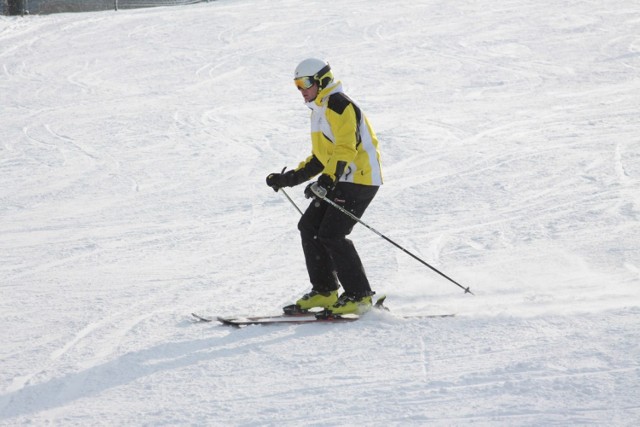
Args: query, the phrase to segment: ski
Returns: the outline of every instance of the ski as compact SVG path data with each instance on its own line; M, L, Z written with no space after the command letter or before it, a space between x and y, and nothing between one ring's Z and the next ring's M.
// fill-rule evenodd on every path
M262 324L296 324L313 323L317 321L322 322L335 323L358 320L361 317L357 315L347 315L339 317L325 318L316 318L317 314L311 313L293 316L284 314L280 315L254 316L245 316L223 317L224 316L211 317L200 315L196 313L191 313L196 322L219 322L226 325L233 325L238 326ZM425 319L446 318L455 317L455 314L448 314L408 315L393 316L403 319Z
M210 317L202 315L195 313L191 313L191 314L196 322L212 322L216 320L215 318Z
M289 319L291 320L308 318L311 319L315 317L315 313L311 312L308 312L304 314L289 315L287 314L269 315L259 316L230 316L226 317L222 316L217 316L213 317L209 316L201 315L197 313L190 313L195 318L194 320L198 322L214 322L218 321L222 323L229 320L238 319L242 319L252 321L262 319Z
M421 314L415 315L406 315L398 316L399 318L404 319L427 319L446 318L455 317L456 315L457 314L450 313L446 313L444 314L431 314L419 315Z
M337 323L352 322L358 320L360 316L353 314L339 316L333 315L325 317L317 317L316 315L310 314L311 315L299 316L282 315L268 316L242 317L217 317L216 320L224 325L238 327L252 325L257 325L290 324L297 325L311 323Z
M328 310L304 310L295 305L283 307L284 313L280 314L259 316L219 316L213 317L197 314L199 313L191 313L196 322L218 322L224 325L238 327L252 325L295 324L293 325L312 323L337 323L352 322L358 320L361 316L357 314L334 315ZM420 315L396 316L403 319L424 319L454 317L456 314L428 314L426 315ZM372 307L379 310L390 311L383 303L386 299L386 295L382 295Z

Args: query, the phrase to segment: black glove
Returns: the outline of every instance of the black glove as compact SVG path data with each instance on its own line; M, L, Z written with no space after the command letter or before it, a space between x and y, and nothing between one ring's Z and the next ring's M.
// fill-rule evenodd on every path
M308 185L305 189L304 194L306 198L310 198L317 197L323 198L330 192L334 189L335 183L332 178L328 175L322 174L317 181Z
M273 173L269 174L266 178L266 184L277 192L281 188L287 186L288 179L287 179L286 175L294 171L290 171L286 173Z
M273 173L268 175L266 179L267 185L272 188L277 192L280 188L285 187L290 187L299 184L300 177L297 175L301 175L293 170L287 171L285 174L286 166L281 173Z
M317 182L312 182L305 187L304 194L305 198L307 198L307 199L315 197L315 195L311 189L312 186L317 185Z
M303 168L295 170L290 170L285 173L286 167L279 173L273 173L268 175L266 179L267 185L272 188L277 192L280 188L287 187L292 187L297 185L309 179L307 168Z
M328 192L332 190L335 186L335 182L334 181L330 176L326 174L322 174L318 179L317 184L318 182L318 186L322 187L328 191Z

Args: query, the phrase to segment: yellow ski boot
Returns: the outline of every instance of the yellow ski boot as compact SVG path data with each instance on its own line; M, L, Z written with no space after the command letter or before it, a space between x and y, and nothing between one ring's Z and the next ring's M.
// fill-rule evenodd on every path
M355 297L344 292L332 306L328 307L328 311L335 315L354 314L362 314L368 311L372 308L372 297L371 295L360 297Z
M298 300L296 301L296 305L302 310L306 310L317 307L324 308L328 308L335 304L338 300L338 291L320 292L313 290L306 294Z

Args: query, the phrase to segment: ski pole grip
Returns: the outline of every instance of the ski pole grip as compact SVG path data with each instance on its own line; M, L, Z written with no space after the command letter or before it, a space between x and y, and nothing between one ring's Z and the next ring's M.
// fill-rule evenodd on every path
M319 198L321 199L325 199L328 190L321 186L317 184L317 182L312 184L310 188L313 193Z

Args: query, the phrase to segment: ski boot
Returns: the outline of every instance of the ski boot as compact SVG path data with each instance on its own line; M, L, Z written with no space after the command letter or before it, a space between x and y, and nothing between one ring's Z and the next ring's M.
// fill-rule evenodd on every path
M283 308L285 314L292 315L296 315L308 313L310 308L320 308L324 309L330 307L338 301L338 291L319 292L314 290L312 290L296 301L296 303Z
M333 305L326 309L333 315L355 314L359 315L369 311L372 307L372 295L367 295L359 297L354 296L345 292L338 299Z

